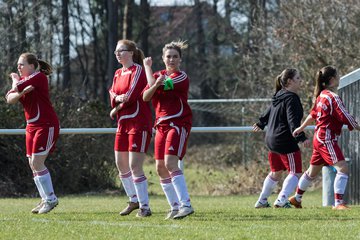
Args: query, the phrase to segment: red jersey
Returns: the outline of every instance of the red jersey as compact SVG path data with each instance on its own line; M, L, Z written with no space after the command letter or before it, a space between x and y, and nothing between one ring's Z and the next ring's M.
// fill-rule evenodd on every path
M24 108L25 116L26 121L28 126L36 126L44 124L49 124L55 126L59 126L58 118L50 101L48 82L46 75L38 71L25 78L22 77L17 84L17 88L20 93L28 86L32 85L35 88L32 91L22 96L19 100L22 104ZM9 93L14 91L12 89Z
M344 105L340 97L336 94L328 90L323 90L317 98L316 103L310 113L313 119L316 119L316 125L315 132L316 138L319 142L324 143L325 141L329 141L335 139L340 135L341 131L343 125L347 125L350 131L354 128L357 124L353 116L349 114Z
M189 79L186 73L182 71L172 73L169 77L166 73L166 69L153 74L156 80L160 75L164 75L172 79L174 88L171 90L164 90L164 83L157 89L152 98L152 103L154 107L156 116L156 120L155 125L162 123L168 124L168 123L172 122L176 125L192 125L192 112L190 107L188 103Z
M110 89L109 89L111 105L114 109L115 105L115 97L122 94L126 94L127 98L127 102L123 103L122 107L117 113L118 127L117 132L132 134L137 133L144 131L151 131L151 125L152 117L150 108L149 104L143 101L142 96L143 91L146 86L147 82L146 76L142 66L136 63L127 69L121 68L116 71L113 79L113 83Z

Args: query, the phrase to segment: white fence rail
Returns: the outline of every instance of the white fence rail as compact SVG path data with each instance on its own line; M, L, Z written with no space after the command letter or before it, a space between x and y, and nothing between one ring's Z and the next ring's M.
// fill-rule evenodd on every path
M258 102L269 102L273 99L269 98L247 98L245 99L190 99L189 98L188 103L241 103Z
M191 132L194 133L230 133L251 132L252 130L252 126L240 126L236 127L192 127ZM116 128L64 128L60 130L60 134L115 134L116 130ZM25 133L25 129L0 129L0 135L24 135ZM314 130L315 126L309 126L304 130ZM345 129L345 127L342 128Z

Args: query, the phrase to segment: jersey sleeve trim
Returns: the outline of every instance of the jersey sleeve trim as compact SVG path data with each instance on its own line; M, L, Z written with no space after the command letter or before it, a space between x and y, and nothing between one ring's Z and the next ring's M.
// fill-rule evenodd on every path
M139 81L139 78L141 74L142 70L142 69L141 65L137 64L134 65L136 66L134 78L132 82L131 86L127 93L126 92L127 99L130 99L132 93L133 93L136 86Z
M338 95L333 94L335 101L339 108L341 112L345 117L354 129L357 125L357 124L353 116L349 114L340 98Z
M174 78L173 79L174 84L181 82L187 79L187 75L186 73L182 71L180 75Z
M17 87L19 92L23 91L24 88L28 86L27 84L26 86L27 81L28 81L40 73L41 72L37 71L35 72L21 80L16 84Z

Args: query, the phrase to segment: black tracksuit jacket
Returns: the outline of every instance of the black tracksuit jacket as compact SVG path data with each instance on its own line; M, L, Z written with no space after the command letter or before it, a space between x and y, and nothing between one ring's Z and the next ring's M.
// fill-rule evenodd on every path
M303 132L294 138L291 133L300 125L303 115L303 108L299 97L296 93L281 89L272 97L272 104L268 108L261 116L258 123L256 123L259 128L263 129L267 126L265 138L266 144L270 151L282 154L285 154L295 152L299 150L298 142L304 142L307 138Z

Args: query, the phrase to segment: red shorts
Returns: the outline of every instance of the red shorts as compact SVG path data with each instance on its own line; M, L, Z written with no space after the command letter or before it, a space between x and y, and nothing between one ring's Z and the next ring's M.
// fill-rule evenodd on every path
M47 155L55 149L55 144L58 138L60 129L59 126L52 126L45 125L41 126L27 126L26 129L26 153L27 157L29 157L33 155Z
M186 148L190 130L190 127L182 127L174 126L165 125L161 126L157 126L154 145L155 145L154 155L156 160L164 160L165 155L173 155L178 156L180 160L183 158L186 152Z
M141 131L143 132L132 134L123 133L117 132L116 134L114 148L115 151L130 152L135 152L146 153L148 149L148 147L150 143L151 138L151 134L150 133L146 131Z
M268 156L269 161L271 170L273 172L288 170L289 173L302 173L302 167L301 154L300 150L295 152L286 154L281 154L269 151Z
M313 144L313 151L312 156L310 162L311 165L333 165L340 161L341 161L345 160L344 156L336 140L332 140L323 142L320 142L316 139L314 139Z

